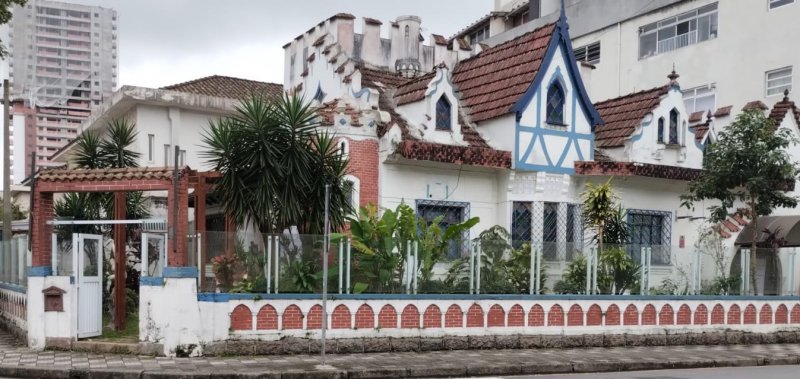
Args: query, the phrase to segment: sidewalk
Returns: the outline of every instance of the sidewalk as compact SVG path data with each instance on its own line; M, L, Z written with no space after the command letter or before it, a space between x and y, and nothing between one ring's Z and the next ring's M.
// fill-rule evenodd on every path
M601 372L627 370L647 370L679 368L800 364L800 344L760 345L679 346L532 350L494 350L450 351L419 353L385 353L328 355L327 366L320 366L320 357L310 355L200 358L173 358L49 351L35 352L27 349L7 334L0 333L0 377L97 378L220 378L403 378L488 376L580 372Z

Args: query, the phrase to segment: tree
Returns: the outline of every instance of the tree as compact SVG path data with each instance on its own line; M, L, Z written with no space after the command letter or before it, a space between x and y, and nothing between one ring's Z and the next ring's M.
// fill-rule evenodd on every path
M800 172L788 152L788 148L797 142L788 129L777 129L773 122L760 111L752 110L739 114L733 123L720 133L718 142L708 146L704 160L704 169L700 176L689 183L688 192L681 196L683 206L693 209L695 203L708 199L720 201L710 207L710 222L722 222L730 215L737 215L750 218L752 226L752 242L750 254L750 272L755 272L757 242L759 217L769 215L777 207L797 207L797 198L785 193L794 183ZM751 285L753 293L757 293L755 275L751 275Z
M24 6L28 0L0 0L0 25L6 24L11 20L13 15L11 11L11 7L15 5ZM0 40L0 59L4 59L8 54L4 43Z
M351 188L342 180L347 171L348 159L342 155L330 134L317 130L316 115L310 104L295 96L272 100L255 95L236 106L233 115L211 122L210 127L203 135L203 141L207 149L202 154L221 175L215 189L220 195L223 207L237 225L241 226L251 222L263 233L275 233L295 225L300 233L323 234L324 224L325 184L330 185L330 197L329 216L332 230L343 227L347 216L353 211L348 199Z
M594 229L600 252L602 252L606 238L605 234L609 225L620 217L621 209L616 206L617 197L611 185L612 177L603 184L586 183L586 190L582 193L583 209L582 215L584 227ZM623 233L618 228L614 228L615 232Z

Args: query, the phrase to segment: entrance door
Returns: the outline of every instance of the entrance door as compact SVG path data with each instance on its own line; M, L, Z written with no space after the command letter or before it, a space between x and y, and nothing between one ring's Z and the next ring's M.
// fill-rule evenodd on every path
M141 276L154 276L159 277L163 275L163 269L166 264L166 239L164 234L148 233L142 233Z
M76 234L74 239L75 243L74 248L76 261L77 289L78 301L77 334L78 338L97 336L102 335L102 290L103 248L101 235L81 234Z

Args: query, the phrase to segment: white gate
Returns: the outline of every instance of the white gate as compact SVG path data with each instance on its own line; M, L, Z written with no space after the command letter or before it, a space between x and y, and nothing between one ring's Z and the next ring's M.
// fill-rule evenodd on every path
M141 276L154 276L159 277L163 275L163 268L167 265L166 258L166 238L165 234L157 233L142 233L141 270Z
M77 334L78 338L97 336L102 335L102 310L103 306L102 297L103 253L102 236L89 234L73 234L73 242L74 252L73 256L76 278L78 300L77 321Z

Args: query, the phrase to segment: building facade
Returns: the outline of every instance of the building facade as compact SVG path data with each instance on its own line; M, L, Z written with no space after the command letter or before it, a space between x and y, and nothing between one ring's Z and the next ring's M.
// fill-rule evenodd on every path
M118 73L117 26L117 13L113 9L42 0L31 0L24 6L15 6L9 28L8 46L10 51L9 74L12 97L22 99L24 103L35 115L35 132L32 141L33 149L24 149L25 163L30 162L31 153L36 152L36 168L58 165L50 160L53 154L75 138L81 132L81 125L90 115L91 109L110 97L117 84ZM30 172L29 168L20 168L19 171Z

